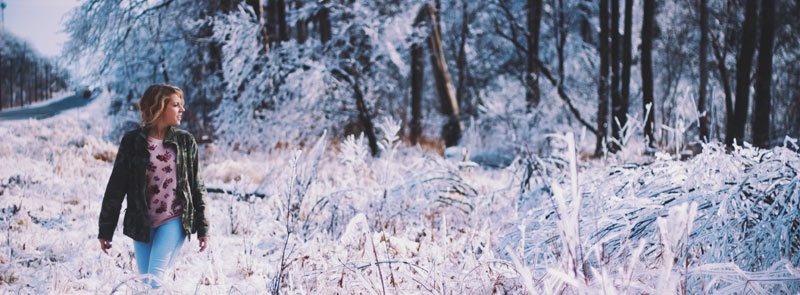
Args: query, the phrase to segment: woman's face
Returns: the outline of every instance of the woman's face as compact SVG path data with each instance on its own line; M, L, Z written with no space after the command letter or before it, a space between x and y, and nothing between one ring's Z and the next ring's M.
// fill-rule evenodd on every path
M159 123L163 126L176 126L180 125L181 121L182 114L185 110L183 107L182 100L177 94L173 94L167 99L167 103L159 118Z

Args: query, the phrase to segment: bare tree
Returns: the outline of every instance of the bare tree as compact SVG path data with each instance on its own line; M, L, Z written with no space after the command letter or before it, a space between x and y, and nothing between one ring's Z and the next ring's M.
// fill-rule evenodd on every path
M737 60L736 77L736 99L734 112L734 116L728 118L728 128L726 131L726 143L729 147L735 141L741 144L744 134L744 130L747 118L748 108L750 81L750 73L755 47L756 22L758 5L758 0L746 0L745 17L742 30L741 47Z
M418 144L421 134L422 101L423 73L423 49L422 44L416 43L411 46L411 110L410 133L410 139L412 144Z
M462 1L462 15L461 32L459 40L456 66L458 73L458 85L456 91L456 97L460 108L464 110L467 114L472 114L473 107L466 97L467 93L467 83L468 75L466 51L466 42L469 35L469 24L468 1Z
M368 138L368 142L370 147L371 153L373 156L377 156L379 152L377 144L377 140L374 129L374 126L372 122L371 117L366 107L364 100L364 96L359 81L360 77L351 73L353 75L352 86L356 100L356 105L359 112L359 119L361 123Z
M700 81L697 106L700 115L699 122L700 141L709 141L709 131L708 126L709 122L708 115L706 112L706 94L708 82L707 56L708 46L708 15L707 0L698 0L700 19L699 17L700 33L701 35L699 49L699 67Z
M569 30L566 24L567 18L565 14L564 0L557 0L557 3L553 4L556 11L554 14L555 19L553 27L556 45L556 49L558 58L558 75L559 85L563 85L565 77L565 71L564 67L565 57L565 47Z
M584 42L592 44L593 43L592 36L592 30L593 32L592 26L590 22L591 16L591 11L590 7L593 0L585 0L578 3L579 10L581 15L580 22L580 34Z
M645 119L644 133L649 146L653 147L656 143L653 135L655 106L654 105L653 79L652 62L652 50L655 16L655 0L644 0L643 7L643 16L641 36L641 64L642 86L642 98L643 112Z
M432 4L428 3L423 5L415 20L415 24L420 24L427 18L430 32L427 38L426 38L430 52L430 59L434 77L436 81L436 88L439 95L442 114L448 116L448 122L442 127L442 136L446 146L452 146L457 144L461 137L462 127L459 118L460 112L454 89L447 67L442 46L441 36L437 25L438 21L436 17L435 9Z
M611 41L611 50L610 54L611 66L611 100L612 118L610 124L611 124L612 136L615 140L609 147L612 152L616 152L620 147L616 144L620 139L619 131L620 127L619 121L621 120L619 115L622 110L622 104L620 90L620 60L619 56L621 44L619 32L619 0L610 0L611 4L611 25L610 29Z
M306 42L308 35L307 20L303 18L299 18L296 22L295 26L297 33L297 39L298 43L302 44ZM295 6L297 10L300 10L304 4L303 0L295 0Z
M20 107L27 103L27 99L28 87L27 85L29 80L25 78L28 76L28 67L27 62L26 55L24 52L21 59L19 75L18 76L20 88L19 86L20 93L19 91L18 105Z
M329 17L329 10L326 6L322 6L317 13L316 17L318 24L319 29L320 39L322 43L326 43L332 39L331 23Z
M278 44L289 39L288 28L286 20L286 5L284 0L268 0L266 19L268 38L271 43Z
M285 0L276 0L276 8L275 6L276 12L277 20L279 31L279 37L278 35L280 41L289 41L288 25L286 19L286 7Z
M527 105L529 110L537 106L540 101L540 92L538 84L539 73L538 64L539 42L540 29L543 0L527 0L528 12L528 16L527 20L528 30L528 45L526 65L527 72L525 77L526 85L526 97Z
M598 46L598 54L601 58L600 71L600 77L598 81L598 104L597 127L597 138L595 150L595 155L598 156L602 154L607 128L608 106L608 86L609 64L609 57L608 52L609 42L608 38L609 30L609 6L608 0L600 0L599 10L600 20L600 30Z
M8 87L7 84L7 75L3 74L5 75L0 76L0 111L2 111L4 106L4 99L6 95L6 91ZM5 73L9 71L6 67L6 59L7 59L3 54L3 52L0 52L0 73Z
M763 0L761 3L761 28L758 58L758 67L755 84L754 112L752 120L752 132L753 144L758 147L767 148L770 146L770 124L771 102L771 91L773 47L775 32L774 17L775 19L775 0Z
M625 13L624 24L623 49L622 66L621 81L621 91L618 108L614 108L614 112L613 117L618 120L620 129L627 124L627 114L629 106L630 81L632 58L632 20L633 0L625 0ZM619 134L617 134L617 139L619 139ZM614 125L617 125L615 121Z

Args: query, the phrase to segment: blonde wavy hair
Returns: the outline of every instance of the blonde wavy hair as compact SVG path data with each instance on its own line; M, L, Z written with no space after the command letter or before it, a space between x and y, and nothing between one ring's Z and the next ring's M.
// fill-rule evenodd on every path
M147 88L139 102L139 107L141 114L141 126L147 126L151 125L159 118L166 106L170 96L177 94L180 98L180 104L184 105L183 92L179 87L166 84L154 84Z

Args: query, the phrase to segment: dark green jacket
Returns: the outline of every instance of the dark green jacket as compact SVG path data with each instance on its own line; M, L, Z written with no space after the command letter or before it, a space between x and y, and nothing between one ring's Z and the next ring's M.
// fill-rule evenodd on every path
M150 242L150 223L148 213L149 204L146 199L145 191L147 186L145 172L150 159L147 141L148 127L141 127L125 134L121 142L103 200L99 220L99 238L111 241L119 218L122 200L127 196L127 207L123 221L123 233L135 240L143 242ZM186 234L197 233L199 237L206 237L208 233L208 223L205 216L205 200L206 190L198 171L198 148L194 137L186 131L171 127L166 131L163 141L165 145L172 145L176 151L177 198L183 202L183 212L181 216L183 230Z

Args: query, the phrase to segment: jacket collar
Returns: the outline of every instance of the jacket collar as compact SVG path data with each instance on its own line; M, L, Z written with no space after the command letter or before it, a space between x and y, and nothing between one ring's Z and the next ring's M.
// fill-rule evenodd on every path
M166 130L163 141L166 143L170 143L176 145L177 147L177 142L175 128L176 127L170 126ZM144 126L139 128L139 137L146 142L149 134L150 126Z

